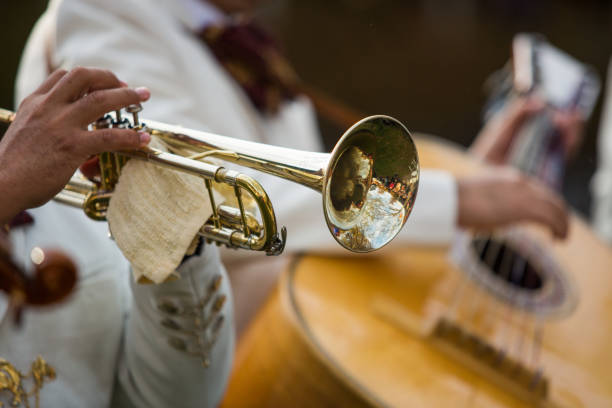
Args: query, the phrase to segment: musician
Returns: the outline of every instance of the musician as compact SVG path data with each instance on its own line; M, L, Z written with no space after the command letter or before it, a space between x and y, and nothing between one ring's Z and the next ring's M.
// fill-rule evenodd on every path
M244 139L306 150L321 150L322 146L312 105L308 99L286 87L268 86L278 82L278 78L266 78L251 83L240 81L240 67L226 69L221 50L215 54L211 48L216 38L228 43L262 37L248 25L231 29L234 13L248 13L256 2L221 0L160 0L154 3L135 0L111 0L103 2L92 0L60 0L52 2L33 32L24 55L17 88L20 96L26 93L44 73L38 72L41 60L51 67L82 64L106 67L115 70L132 83L150 86L155 96L148 104L143 115L149 118ZM456 180L447 172L423 170L416 204L406 226L394 242L446 243L451 240L457 226L487 228L522 220L534 220L549 226L556 236L565 236L567 229L567 217L564 205L559 198L538 184L508 170L496 170L481 176ZM253 174L262 184L275 204L278 221L289 228L287 251L338 251L338 246L329 235L321 213L321 198L316 192L267 175ZM244 326L273 283L276 275L288 257L272 258L250 254L246 251L230 251L224 260L232 273L232 283L239 302L237 316L239 327ZM505 121L520 121L530 109L505 117ZM256 65L268 67L268 62L255 58Z
M105 151L135 149L147 144L151 138L148 134L127 129L110 129L102 131L85 132L87 125L108 111L117 109L146 100L151 96L146 88L130 89L109 71L87 68L76 68L69 73L63 69L55 71L27 98L21 103L15 119L0 142L0 225L8 224L20 211L41 205L61 190L75 170L92 155Z
M53 248L60 246L77 264L79 279L75 292L67 302L52 308L28 309L18 329L6 317L8 306L6 297L0 297L0 355L25 374L40 355L55 369L56 378L40 391L41 406L60 407L123 407L216 406L221 399L230 370L234 345L233 311L229 283L215 247L199 245L191 256L186 256L176 272L180 279L156 285L140 285L133 281L128 264L108 235L108 225L88 220L81 210L51 202L32 210L12 223L9 236L14 259L23 269L30 264L30 252L34 247ZM146 88L129 89L110 72L97 69L76 68L69 72L58 70L21 103L14 122L0 143L0 204L3 223L24 208L39 205L61 188L77 166L91 155L100 151L137 148L149 143L149 135L128 130L110 129L85 132L87 125L104 113L126 105L147 100L150 94ZM2 384L0 402L11 407L17 394L6 392L6 384ZM23 392L36 388L36 384L26 384ZM52 373L47 366L43 366L46 374Z

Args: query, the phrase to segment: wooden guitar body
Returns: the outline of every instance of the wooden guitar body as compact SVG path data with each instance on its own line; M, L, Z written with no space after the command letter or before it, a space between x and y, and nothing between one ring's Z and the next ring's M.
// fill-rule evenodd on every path
M236 357L234 370L223 407L335 407L384 406L407 407L612 407L612 251L596 238L578 216L571 216L570 237L564 242L553 241L547 232L526 225L525 231L544 253L560 266L567 278L568 290L561 295L559 313L543 316L504 301L462 271L449 260L448 249L431 247L386 248L370 256L324 257L307 255L296 257L281 279L277 288L241 340ZM458 175L475 171L479 166L456 148L420 137L417 141L422 167L447 169Z

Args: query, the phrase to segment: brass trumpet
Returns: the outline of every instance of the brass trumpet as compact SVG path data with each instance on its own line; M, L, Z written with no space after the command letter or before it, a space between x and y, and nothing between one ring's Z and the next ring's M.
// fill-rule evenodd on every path
M251 142L147 120L142 123L139 118L140 105L131 105L125 109L133 118L125 118L120 111L102 118L92 125L96 129L107 127L123 127L146 131L163 142L168 148L168 152L147 148L134 151L115 153L102 153L99 158L101 173L100 184L95 184L75 176L55 198L59 202L82 208L89 217L103 221L122 167L128 158L142 159L173 169L202 177L209 192L213 214L200 230L200 235L209 240L232 247L266 251L269 256L282 253L286 239L286 228L282 227L279 235L274 210L266 192L256 180L235 170L201 161L202 159L212 157L274 175L304 185L322 193L324 215L329 229L335 239L344 247L355 252L370 252L383 246L396 236L403 226L412 209L417 192L419 177L419 163L416 148L408 130L398 121L388 116L371 116L356 123L343 134L331 153L308 152ZM215 204L212 192L213 182L229 184L234 190L238 208ZM242 192L249 194L258 209L259 217L244 209ZM13 112L0 109L0 122L10 123L14 116Z

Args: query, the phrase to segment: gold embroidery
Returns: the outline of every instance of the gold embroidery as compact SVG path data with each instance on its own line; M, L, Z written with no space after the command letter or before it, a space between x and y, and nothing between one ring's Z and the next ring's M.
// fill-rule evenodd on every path
M7 390L12 396L11 406L16 407L22 404L27 408L29 408L29 398L34 395L35 401L35 407L39 408L40 398L39 394L46 380L53 380L56 376L55 370L39 355L31 366L30 372L25 375L16 369L11 363L4 359L0 358L0 392ZM31 378L34 384L30 391L26 392L23 385L23 380ZM4 407L4 403L0 402L0 407Z

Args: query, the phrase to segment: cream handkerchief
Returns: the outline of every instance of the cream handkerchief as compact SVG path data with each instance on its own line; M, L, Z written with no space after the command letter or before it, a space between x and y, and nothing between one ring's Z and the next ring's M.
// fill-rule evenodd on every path
M119 248L131 264L136 281L144 281L149 280L155 283L162 283L174 272L192 245L198 231L213 212L204 180L199 177L172 170L139 160L131 159L124 167L109 206L107 218L111 232ZM216 205L222 203L223 197L215 193Z

